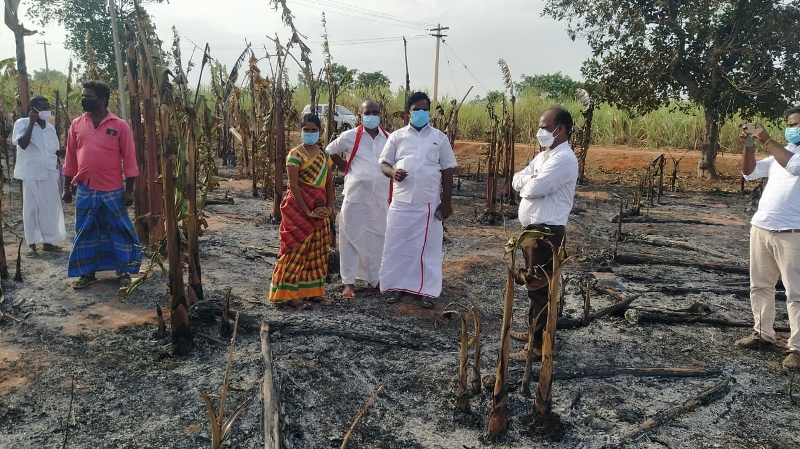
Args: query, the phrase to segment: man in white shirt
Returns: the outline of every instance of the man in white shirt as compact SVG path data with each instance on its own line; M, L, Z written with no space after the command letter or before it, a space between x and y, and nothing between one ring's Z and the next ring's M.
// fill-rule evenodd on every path
M14 177L23 181L23 222L26 241L29 246L31 255L36 254L36 242L43 242L43 251L57 251L61 249L53 244L66 240L66 231L58 185L59 178L58 163L56 152L59 151L59 143L55 128L48 121L51 115L49 102L45 97L37 96L30 100L29 116L16 121L13 128L12 142L17 148Z
M344 174L344 197L339 218L339 230L340 272L344 286L342 297L347 300L356 298L354 283L357 278L366 281L370 287L379 288L379 273L386 229L386 221L390 183L383 174L378 161L389 134L380 125L380 107L375 101L368 99L361 104L362 124L356 128L344 132L327 146L326 151L337 166Z
M756 162L754 147L743 132L740 138L746 142L742 160L744 178L749 181L768 177L758 208L751 221L750 240L750 297L754 320L754 325L751 335L736 341L736 345L751 348L771 346L775 343L775 333L773 327L775 316L775 285L780 277L786 289L788 313L791 333L787 343L787 355L783 362L784 369L800 370L800 156L800 107L795 107L785 112L787 123L785 134L788 145L784 147L774 140L759 123L751 137L760 141L771 156Z
M434 305L430 298L436 298L441 294L442 278L442 263L443 221L453 213L451 201L454 168L458 165L453 150L446 135L428 124L430 117L430 100L425 93L416 92L409 96L405 106L410 116L410 125L391 133L380 157L382 172L394 182L387 220L386 235L380 271L380 286L382 292L394 292L394 296L387 298L387 302L396 303L404 297L421 301L421 307L432 309Z
M578 161L568 142L573 128L573 120L569 112L560 107L553 107L544 112L540 118L537 138L543 150L524 169L514 175L512 185L521 197L518 215L520 222L525 229L549 230L552 234L548 239L557 251L563 246L566 237L565 228L573 203L578 174ZM549 285L546 277L552 272L552 247L542 242L533 241L522 248L526 268L518 270L516 282L526 286L531 303L528 319L535 320L534 339L536 345L541 347L541 335L545 325L546 310L549 296ZM528 342L528 333L512 331L511 336L518 340ZM525 360L526 352L522 351L511 356L516 359Z

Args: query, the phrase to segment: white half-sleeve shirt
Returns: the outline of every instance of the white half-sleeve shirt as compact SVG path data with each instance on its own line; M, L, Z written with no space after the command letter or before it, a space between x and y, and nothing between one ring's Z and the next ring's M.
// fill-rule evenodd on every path
M360 204L371 204L375 197L384 203L388 203L389 187L389 179L382 172L378 161L388 139L380 128L377 135L374 139L365 130L362 134L359 145L348 171L344 178L344 187L343 191L344 201ZM326 151L329 155L340 155L345 161L349 160L355 145L356 138L358 134L358 127L344 132L327 146Z
M418 132L412 125L397 130L390 135L379 160L379 164L385 162L396 169L405 169L409 175L401 182L394 182L392 201L417 204L434 203L439 202L441 187L441 171L450 168L455 168L458 164L448 138L443 132L428 125Z
M58 161L55 153L59 148L59 142L55 128L48 122L44 129L37 124L34 125L29 145L24 149L19 146L19 139L25 135L30 119L26 117L17 120L14 125L12 137L12 144L17 145L17 156L14 171L14 178L22 180L44 180L48 178L48 171L58 171Z
M757 161L754 171L749 175L744 175L745 180L752 181L765 177L769 178L765 186L758 204L758 209L752 218L751 224L761 228L773 231L792 229L800 229L800 145L788 144L785 149L796 154L788 161L786 168L780 165L773 156Z

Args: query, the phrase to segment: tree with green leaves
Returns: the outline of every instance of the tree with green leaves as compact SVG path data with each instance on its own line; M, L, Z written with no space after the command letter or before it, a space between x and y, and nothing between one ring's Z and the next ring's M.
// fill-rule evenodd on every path
M529 76L523 74L520 81L514 84L517 92L522 92L527 89L532 89L546 95L551 98L561 98L571 95L575 95L576 89L582 86L582 83L573 80L568 76L558 72L554 74L550 74Z
M373 72L364 72L358 73L357 78L357 84L364 87L390 87L391 83L390 79L380 71Z
M108 0L30 0L27 15L35 22L43 26L55 22L66 30L65 48L75 53L85 62L88 58L86 47L87 38L92 45L101 77L106 81L116 79L116 68L112 30ZM127 16L133 9L134 0L114 0L117 7L117 17L121 19ZM156 3L161 3L165 0L140 0L139 4Z
M641 1L637 0L601 0L590 2L575 0L548 0L542 14L568 23L568 35L586 37L594 56L582 68L585 79L597 82L597 98L635 113L645 113L672 102L687 99L704 109L705 135L698 167L698 176L716 178L715 160L719 147L718 138L720 125L738 113L746 118L758 115L776 119L789 104L800 102L800 61L796 56L800 51L800 0L700 0L689 2L674 0Z

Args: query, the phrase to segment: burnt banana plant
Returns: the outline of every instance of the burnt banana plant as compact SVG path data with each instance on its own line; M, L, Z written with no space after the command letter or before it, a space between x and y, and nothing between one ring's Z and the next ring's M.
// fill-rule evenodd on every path
M437 318L436 323L446 316L456 316L460 319L461 329L459 342L460 350L458 381L456 389L456 406L458 410L468 411L470 407L469 399L479 393L481 388L480 359L481 350L480 341L481 326L479 313L475 307L467 307L458 303L449 303ZM473 358L472 381L468 380L469 351L473 347ZM469 332L469 323L472 323L473 329L472 336Z

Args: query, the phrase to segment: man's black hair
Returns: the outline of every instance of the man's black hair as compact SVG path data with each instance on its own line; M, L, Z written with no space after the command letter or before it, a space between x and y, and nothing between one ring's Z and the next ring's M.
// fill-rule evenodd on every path
M101 81L92 80L94 81L83 82L82 88L92 90L99 99L105 99L107 106L110 99L110 89L108 85Z
M427 94L423 92L413 92L408 98L405 105L405 109L406 111L410 110L411 106L417 102L421 100L426 100L429 108L431 104L431 101Z
M49 103L49 101L46 97L39 95L37 95L30 99L29 104L30 106L34 106L35 108L34 104L41 104L46 102Z
M568 138L571 136L574 124L573 118L569 112L565 109L559 106L554 106L549 109L554 112L554 122L556 126L563 125L566 131L566 137Z
M322 128L321 121L318 115L314 113L308 113L303 116L300 122L301 129L304 123L309 122L316 124L318 128Z
M798 113L800 113L800 106L796 106L786 110L784 113L784 118L787 118L787 120L789 116Z

